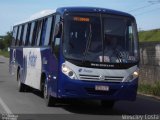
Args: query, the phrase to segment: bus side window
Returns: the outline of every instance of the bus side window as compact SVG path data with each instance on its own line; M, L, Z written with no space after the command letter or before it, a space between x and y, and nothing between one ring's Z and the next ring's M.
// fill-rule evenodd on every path
M46 31L44 41L43 40L42 45L47 46L49 45L49 41L51 32L53 17L52 16L48 18L47 21L48 21L46 27Z
M51 31L50 32L49 45L51 45L51 47L54 39L54 32L55 20L55 16L52 16Z
M37 22L37 30L35 40L36 45L39 46L40 44L41 35L42 29L43 20L41 20Z
M22 26L19 26L18 35L16 42L16 46L19 46L21 34Z
M15 46L17 46L18 38L19 30L19 26L17 26L17 33L16 37Z
M31 27L30 33L29 42L30 44L28 45L32 45L33 34L35 23L36 22L32 22Z
M54 35L53 42L53 47L52 45L53 49L52 47L53 51L53 52L57 58L58 60L59 50L60 42L61 38L59 37L57 37L57 24L61 23L60 22L60 15L56 15L56 17L54 27L54 33L53 37Z
M27 44L26 43L26 37L28 24L25 24L24 27L23 38L22 36L23 45Z
M30 45L30 41L29 40L30 36L31 24L32 23L28 23L27 31L26 35L26 39L25 46L26 46Z
M53 49L53 53L54 53L57 59L58 59L59 53L60 42L60 38L55 38Z
M37 29L38 21L34 22L33 34L32 32L33 36L32 34L32 39L31 46L35 46L36 42L37 37L36 39L37 36Z
M34 46L38 43L36 41L37 39L37 30L38 26L37 28L38 24L38 21L36 21L34 25L33 32L32 40L31 45Z
M22 25L21 28L21 32L19 42L19 46L23 46L24 44L23 43L23 39L22 41L23 37L24 29L24 25Z
M44 19L43 20L42 28L41 31L41 38L39 44L40 45L44 45L44 41L46 33L46 28L47 22L47 18L46 18Z
M13 30L13 35L12 42L11 46L15 46L17 33L18 31L18 27L14 27Z

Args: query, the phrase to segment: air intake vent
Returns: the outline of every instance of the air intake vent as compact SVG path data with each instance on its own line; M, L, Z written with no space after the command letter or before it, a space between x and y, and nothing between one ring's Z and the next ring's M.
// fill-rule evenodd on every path
M93 75L89 75L79 74L81 80L95 81L99 81L108 82L122 82L123 81L123 77L118 77L120 76L116 77L118 76L114 77L116 76L103 76Z

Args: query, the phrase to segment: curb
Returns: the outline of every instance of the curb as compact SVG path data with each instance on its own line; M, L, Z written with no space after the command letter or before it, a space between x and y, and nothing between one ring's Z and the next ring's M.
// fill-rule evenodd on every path
M138 91L138 95L142 95L148 97L156 99L160 101L160 97L158 96L156 96L148 94L140 93Z

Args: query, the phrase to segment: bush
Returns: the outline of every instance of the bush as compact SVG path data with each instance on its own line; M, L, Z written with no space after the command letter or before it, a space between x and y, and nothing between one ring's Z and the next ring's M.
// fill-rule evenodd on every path
M138 90L140 93L149 94L157 96L160 96L160 81L155 82L153 85L152 85L148 83L139 83Z
M154 86L153 87L153 95L160 96L160 82L156 82Z
M4 51L0 50L0 55L4 56L5 57L9 58L9 52L8 51Z
M12 32L6 32L8 33L4 36L0 36L0 49L3 50L8 50L6 49L10 46L12 39Z

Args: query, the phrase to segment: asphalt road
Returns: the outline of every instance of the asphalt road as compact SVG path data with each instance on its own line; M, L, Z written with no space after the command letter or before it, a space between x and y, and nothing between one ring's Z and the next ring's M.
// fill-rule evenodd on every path
M46 107L45 103L43 99L40 95L38 91L34 90L29 91L31 92L26 92L22 93L18 92L17 83L14 76L9 75L8 64L8 59L1 56L0 57L0 114L6 113L9 114L20 115L24 115L18 118L21 118L30 116L29 120L33 119L35 114L38 117L45 119L45 117L55 115L63 115L65 119L66 115L71 116L80 115L84 116L87 115L91 116L95 115L106 116L112 115L116 116L129 115L146 115L144 114L151 115L158 115L159 113L159 120L160 118L160 102L156 99L143 96L139 95L138 94L137 99L135 102L122 101L117 102L112 110L111 110L101 107L99 102L97 101L74 101L70 102L66 101L62 101L55 107ZM29 119L25 119L23 120L27 120Z

